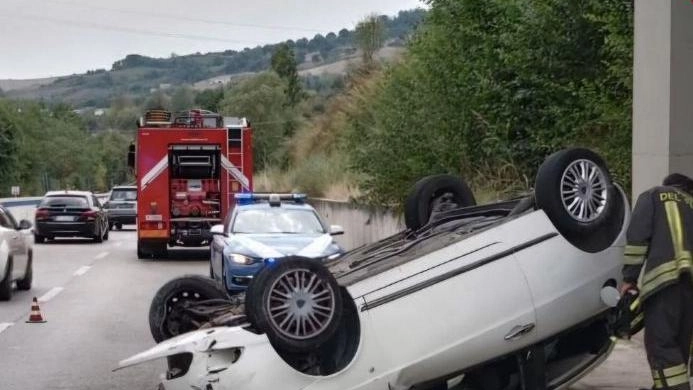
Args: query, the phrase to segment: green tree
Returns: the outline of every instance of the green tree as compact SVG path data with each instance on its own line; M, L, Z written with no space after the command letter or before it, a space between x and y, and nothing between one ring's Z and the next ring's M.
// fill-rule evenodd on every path
M181 86L174 91L171 97L171 107L173 111L179 111L188 110L193 108L194 100L195 98L193 90L188 86Z
M244 81L226 90L224 98L220 104L220 113L230 116L246 117L250 120L253 127L253 149L256 169L260 170L269 165L283 165L286 160L286 126L295 121L295 114L293 109L285 103L287 99L285 92L288 83L273 72L266 72Z
M280 44L271 57L271 67L273 71L277 73L280 77L286 81L286 92L288 104L292 106L296 105L302 97L302 90L299 78L298 77L297 66L293 51L287 44Z
M358 23L355 30L355 40L358 47L361 50L364 63L369 66L373 61L373 55L383 46L384 40L384 26L381 18L374 13Z
M500 187L523 185L521 178L533 178L536 169L547 154L567 146L589 146L604 154L617 179L628 186L632 58L632 10L629 3L616 0L592 0L577 2L554 0L466 0L430 0L431 9L419 34L411 43L409 53L400 64L386 71L381 80L364 89L355 103L359 108L349 119L349 149L355 169L365 174L364 189L373 201L390 203L402 200L411 183L423 175L442 172L457 173L472 179L483 176L483 184L496 183Z
M224 96L224 88L216 88L202 91L196 95L194 101L196 106L205 109L215 112L219 112L220 108L219 105L222 100Z

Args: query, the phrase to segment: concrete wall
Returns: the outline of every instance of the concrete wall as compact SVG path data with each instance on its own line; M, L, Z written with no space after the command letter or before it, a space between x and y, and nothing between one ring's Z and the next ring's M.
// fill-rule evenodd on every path
M344 235L335 237L339 244L348 250L370 243L389 236L401 231L404 229L404 224L401 216L395 215L391 210L384 208L365 208L361 206L356 206L348 203L322 199L310 199L309 203L315 207L319 214L325 218L330 225L341 225L345 231Z
M693 2L681 0L635 0L633 114L633 198L651 186L658 185L667 174L677 172L693 177Z

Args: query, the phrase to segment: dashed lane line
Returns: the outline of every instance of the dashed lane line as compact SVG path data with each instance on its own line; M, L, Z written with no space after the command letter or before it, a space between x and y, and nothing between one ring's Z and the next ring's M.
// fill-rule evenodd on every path
M91 267L92 266L83 266L81 267L75 271L73 275L76 276L81 276L85 274Z
M0 323L0 333L1 333L6 330L10 327L14 325L14 323L4 322L6 323Z
M63 287L54 287L46 293L40 297L38 299L39 302L46 302L50 300L56 296L62 291L63 291Z
M95 256L94 259L96 260L104 258L109 255L109 252L105 251L106 252L102 252Z

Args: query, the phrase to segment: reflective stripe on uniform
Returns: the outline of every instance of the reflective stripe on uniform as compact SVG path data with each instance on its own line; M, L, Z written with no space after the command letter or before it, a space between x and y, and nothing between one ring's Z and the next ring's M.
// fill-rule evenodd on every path
M664 389L688 383L688 374L686 364L681 364L661 370L653 370L652 373L654 384L656 389Z
M690 251L684 249L684 235L682 221L677 202L673 201L666 201L664 204L674 251L674 259L658 266L646 273L643 278L640 290L643 298L665 283L678 279L680 274L685 270L693 273L693 258Z
M626 245L624 252L624 265L639 265L644 263L645 256L648 249L648 245Z

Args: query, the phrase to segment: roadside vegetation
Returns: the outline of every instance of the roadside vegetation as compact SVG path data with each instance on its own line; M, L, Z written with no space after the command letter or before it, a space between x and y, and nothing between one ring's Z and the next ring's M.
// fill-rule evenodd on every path
M248 116L255 130L256 186L257 190L304 191L312 195L375 204L399 204L414 181L427 174L450 173L464 176L482 202L531 188L538 165L550 153L566 146L586 146L603 154L614 177L628 189L630 184L633 3L619 0L587 0L579 2L552 0L428 0L429 10L400 13L403 24L375 15L365 18L349 36L358 60L341 75L300 76L298 70L308 54L295 41L271 46L261 71L239 77L219 88L200 91L180 84L171 90L157 90L143 98L124 94L111 99L109 108L104 115L82 114L79 120L52 115L46 103L32 106L52 128L75 126L85 144L91 145L90 163L77 164L69 171L74 183L99 188L113 180L127 180L121 168L135 118L147 107L158 105L175 110L196 106L233 116ZM0 183L10 183L4 179L31 180L35 173L59 165L36 161L27 173L18 175L4 161L16 164L18 135L3 136L3 115L18 118L10 101L3 101L10 109L0 110L0 145L0 165ZM407 51L384 62L377 55L395 34ZM330 55L317 51L316 62ZM43 157L55 153L46 145ZM110 161L109 153L123 153ZM393 25L408 27L393 32ZM0 188L0 196L10 188Z

